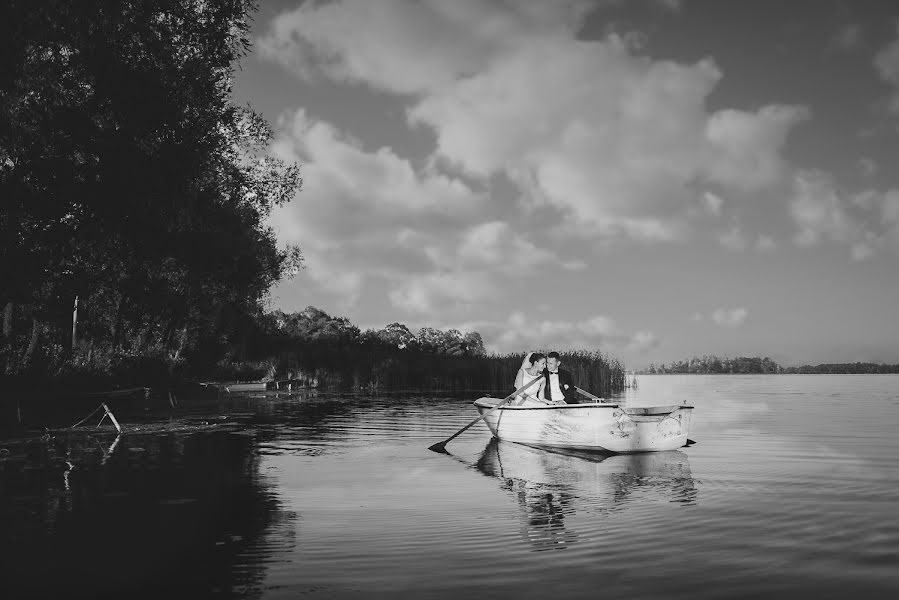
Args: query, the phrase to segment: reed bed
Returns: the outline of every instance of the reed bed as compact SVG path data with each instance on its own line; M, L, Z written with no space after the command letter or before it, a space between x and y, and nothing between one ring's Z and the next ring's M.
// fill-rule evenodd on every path
M374 393L409 391L452 393L479 391L505 396L514 390L515 377L525 354L496 354L484 356L448 355L380 347L344 346L310 343L299 343L272 360L268 379L285 379L307 381L323 388L342 390L367 391ZM563 367L571 372L575 385L600 396L608 396L623 389L625 381L624 369L620 362L596 351L578 350L560 353Z

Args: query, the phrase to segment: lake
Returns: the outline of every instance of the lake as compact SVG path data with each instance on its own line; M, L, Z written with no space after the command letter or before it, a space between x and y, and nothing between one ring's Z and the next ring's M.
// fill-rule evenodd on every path
M147 425L119 437L111 429L0 441L0 584L4 598L52 597L423 598L756 598L760 597L891 598L899 594L899 385L896 375L665 376L638 376L639 386L618 399L633 405L688 403L695 406L690 448L646 455L571 456L493 440L481 422L448 444L449 457L426 449L477 417L471 398L359 397L311 392L292 396L226 397L215 408L160 415L117 415L125 426ZM163 423L182 428L175 432L155 431Z

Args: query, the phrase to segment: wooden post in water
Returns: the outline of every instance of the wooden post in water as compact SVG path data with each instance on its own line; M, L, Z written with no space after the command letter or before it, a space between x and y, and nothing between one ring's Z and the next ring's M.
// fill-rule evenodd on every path
M123 430L108 407L105 403L100 403L116 428L120 434Z
M78 295L76 295L74 301L73 313L72 324L72 351L76 348L77 333L78 311Z

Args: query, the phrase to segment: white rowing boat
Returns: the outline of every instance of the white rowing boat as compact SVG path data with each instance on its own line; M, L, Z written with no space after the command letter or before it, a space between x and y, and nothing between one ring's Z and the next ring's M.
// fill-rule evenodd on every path
M501 399L483 397L473 402L495 438L535 446L615 453L653 452L674 450L688 444L693 407L685 405L673 405L649 407L628 407L613 403L595 402L583 404L539 404L535 402L520 406L506 405L495 408Z

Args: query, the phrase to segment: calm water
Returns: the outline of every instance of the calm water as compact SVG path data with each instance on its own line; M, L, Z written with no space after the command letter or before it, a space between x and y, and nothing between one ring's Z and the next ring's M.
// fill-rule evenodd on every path
M337 397L326 395L228 399L210 413L143 416L144 422L175 417L174 424L208 424L202 431L174 433L83 433L0 442L0 589L4 598L44 597L441 598L739 598L775 597L892 598L899 592L899 376L644 376L624 400L635 405L688 401L695 406L693 446L675 452L628 456L572 456L493 441L481 423L448 444L451 457L426 450L477 416L470 399Z

